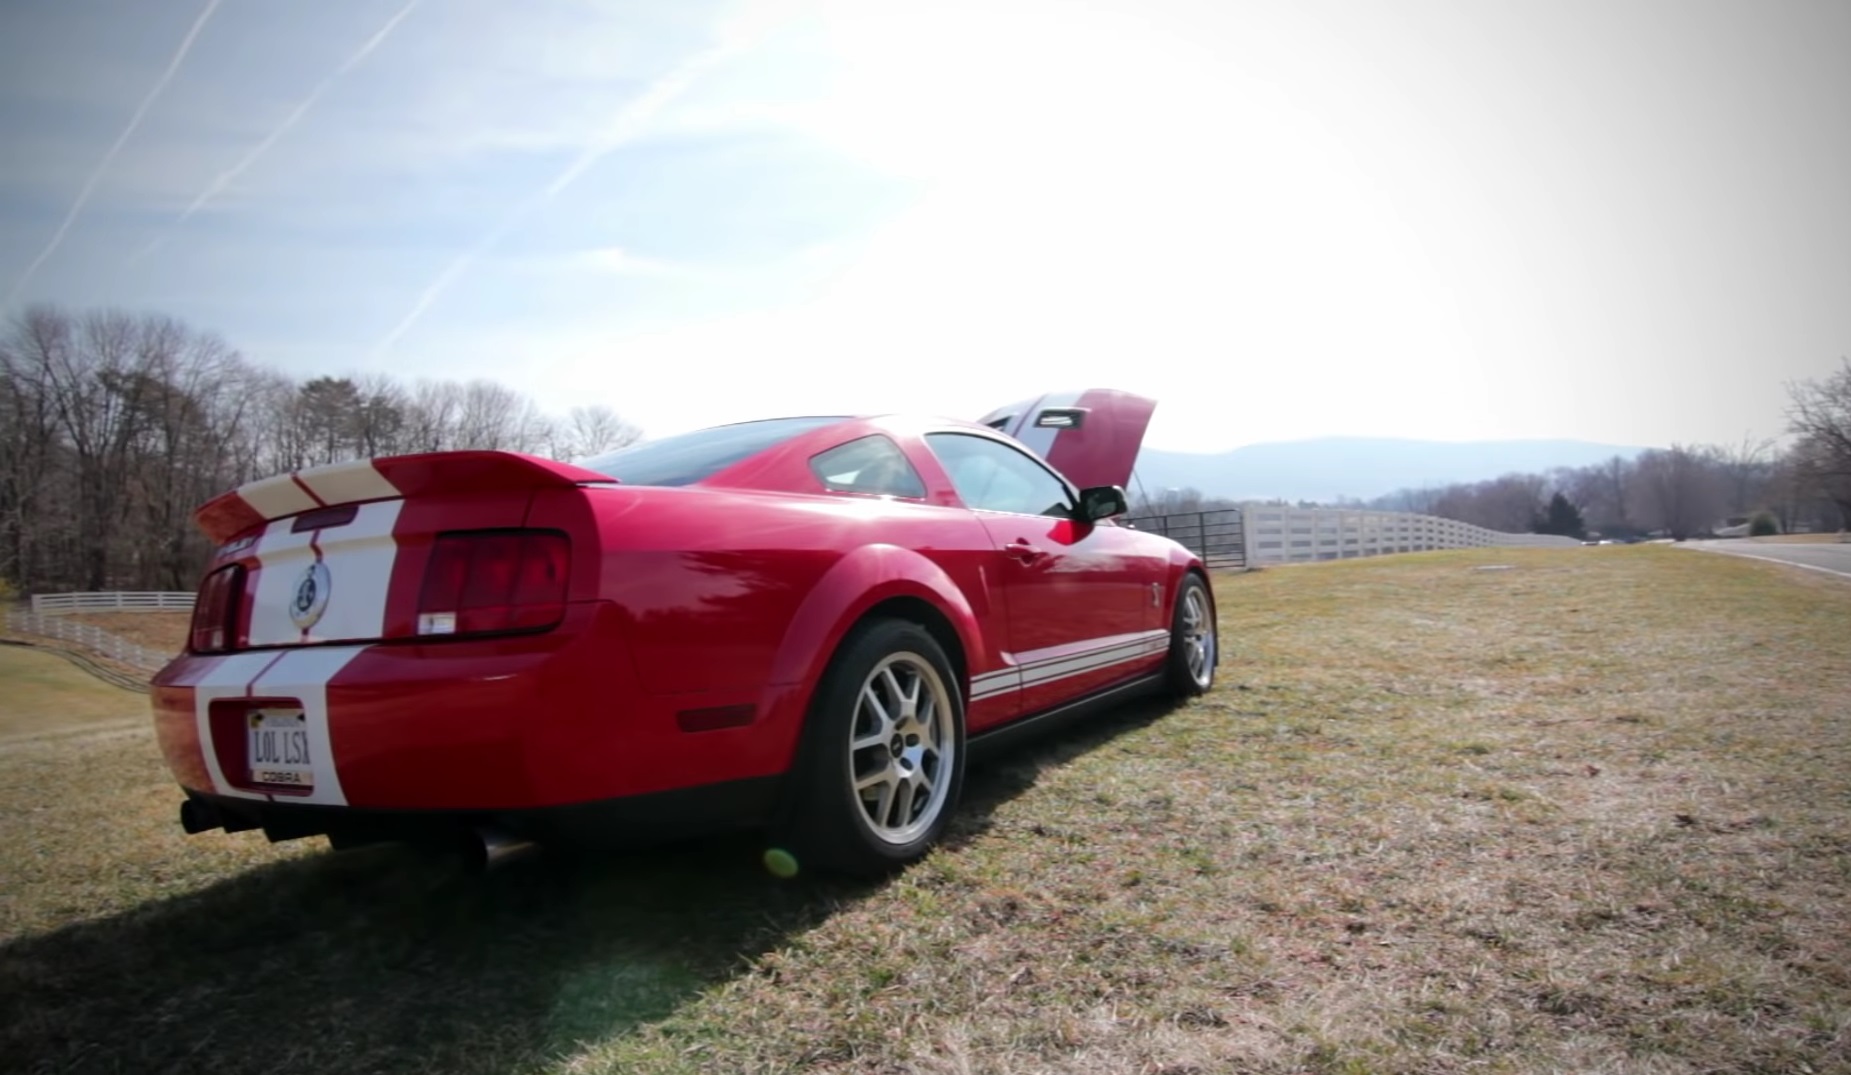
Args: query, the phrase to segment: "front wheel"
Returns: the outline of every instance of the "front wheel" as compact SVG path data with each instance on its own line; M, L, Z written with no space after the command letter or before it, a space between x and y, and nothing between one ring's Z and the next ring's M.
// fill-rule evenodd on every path
M1212 599L1202 578L1192 572L1183 576L1174 608L1167 679L1170 692L1179 699L1206 693L1212 686L1219 657L1216 618Z
M818 688L792 774L791 805L782 833L799 866L876 877L922 857L941 835L959 800L964 770L965 736L961 694L944 651L928 631L910 622L886 619L859 628L837 655Z

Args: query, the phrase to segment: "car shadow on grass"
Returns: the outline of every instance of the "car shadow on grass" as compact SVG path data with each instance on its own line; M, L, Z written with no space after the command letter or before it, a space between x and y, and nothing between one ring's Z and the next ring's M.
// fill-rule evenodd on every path
M392 1071L497 1072L532 1069L633 1032L742 972L755 959L884 886L808 877L779 882L760 865L761 837L743 834L643 852L601 855L548 854L480 877L461 872L454 861L396 846L310 855L251 869L197 891L0 946L0 1052L30 1071ZM1143 702L1002 751L972 769L949 850L979 837L996 807L1031 788L1039 774L1162 716L1170 707Z
M1180 706L1166 697L1140 699L1043 732L1021 743L978 752L969 768L961 808L941 846L956 851L990 830L996 808L1033 788L1043 772L1061 766L1174 712Z

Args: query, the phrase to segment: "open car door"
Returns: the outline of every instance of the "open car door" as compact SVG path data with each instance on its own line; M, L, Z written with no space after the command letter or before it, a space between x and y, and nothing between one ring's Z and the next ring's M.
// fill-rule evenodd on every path
M1089 389L1052 393L991 411L978 421L1015 438L1080 488L1099 486L1128 486L1141 443L1156 405L1155 400L1119 390Z

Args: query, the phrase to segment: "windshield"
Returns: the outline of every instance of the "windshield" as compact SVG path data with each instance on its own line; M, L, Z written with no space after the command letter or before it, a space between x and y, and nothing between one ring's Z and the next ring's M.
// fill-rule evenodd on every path
M804 417L755 421L715 427L641 443L581 461L578 465L605 474L627 485L680 486L695 483L731 465L807 431L844 420L839 417Z

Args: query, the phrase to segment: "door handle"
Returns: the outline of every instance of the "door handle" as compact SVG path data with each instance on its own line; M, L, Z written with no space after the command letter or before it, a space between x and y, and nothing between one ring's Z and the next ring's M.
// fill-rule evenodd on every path
M1024 564L1032 563L1041 558L1044 554L1042 550L1023 539L1016 539L1004 547L1004 551L1011 556L1020 559Z

